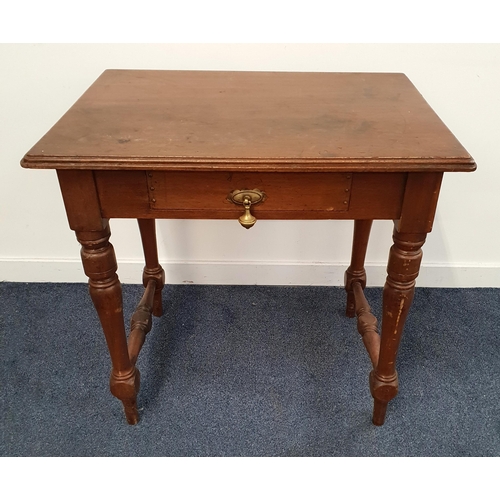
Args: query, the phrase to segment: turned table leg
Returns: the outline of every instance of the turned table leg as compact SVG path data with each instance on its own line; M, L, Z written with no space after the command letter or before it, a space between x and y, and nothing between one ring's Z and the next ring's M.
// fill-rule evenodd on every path
M351 318L355 316L355 308L354 293L352 288L353 282L360 282L363 289L366 287L366 273L364 267L366 252L373 220L355 220L351 261L350 265L345 273L345 288L347 295L346 315Z
M139 371L131 362L129 357L123 315L121 284L116 273L117 265L114 250L109 241L110 234L109 225L106 224L102 230L92 231L76 231L77 240L82 244L81 257L85 273L89 279L89 289L92 300L99 316L109 350L112 363L112 369L110 379L110 388L113 395L122 401L128 424L135 424L139 421L136 401L137 393L139 389L140 379Z
M151 279L156 281L156 286L153 303L153 315L159 317L162 315L162 291L165 281L165 274L163 269L159 263L158 257L156 233L155 223L155 219L138 219L138 223L145 257L145 265L143 273L143 283L146 288L148 283Z
M382 326L378 364L370 374L370 389L374 400L373 423L381 426L384 422L388 402L395 397L398 391L398 378L395 363L405 321L414 296L415 280L418 276L422 255L421 248L425 241L426 233L401 233L395 230L393 236L394 245L391 247L387 271L388 275L383 292L383 311Z

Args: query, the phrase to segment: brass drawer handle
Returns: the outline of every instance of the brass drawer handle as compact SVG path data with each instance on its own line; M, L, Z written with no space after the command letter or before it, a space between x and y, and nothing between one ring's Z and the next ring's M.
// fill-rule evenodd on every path
M254 189L250 190L246 189L247 190L235 190L228 195L227 199L231 202L238 205L244 205L245 213L238 219L241 225L247 229L251 228L256 223L256 218L251 214L250 210L251 206L255 205L262 202L266 199L266 194L258 189Z

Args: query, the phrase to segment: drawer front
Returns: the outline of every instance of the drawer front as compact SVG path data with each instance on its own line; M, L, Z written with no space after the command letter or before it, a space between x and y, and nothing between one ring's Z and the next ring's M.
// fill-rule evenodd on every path
M265 193L265 200L252 207L252 212L309 212L313 211L342 212L348 211L351 192L352 175L348 173L293 173L197 172L173 172L151 171L147 173L150 209L159 211L172 210L206 210L207 214L235 210L235 205L228 199L228 195L235 190L257 189Z
M295 172L287 173L232 172L224 171L213 172L149 171L99 171L94 173L103 217L198 219L237 219L244 211L242 205L235 205L226 198L233 190L258 189L266 194L266 198L262 203L252 206L251 210L258 219L396 219L400 217L407 177L406 173L343 173L326 173L322 172L306 173Z

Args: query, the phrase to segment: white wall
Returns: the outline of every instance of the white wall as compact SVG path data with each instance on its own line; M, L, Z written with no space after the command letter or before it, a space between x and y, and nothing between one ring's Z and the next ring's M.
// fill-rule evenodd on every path
M498 148L500 140L500 45L466 44L314 44L240 45L236 44L110 45L52 45L23 44L0 46L0 281L86 281L79 260L79 247L67 224L55 172L26 170L18 165L22 157L106 68L314 71L404 72L478 163L476 173L445 174L434 230L427 239L419 286L445 286L449 287L500 286L500 170ZM248 232L235 221L164 221L157 222L161 262L165 264L168 282L340 285L350 254L352 221L260 221ZM140 282L143 259L135 221L112 220L112 239L120 264L119 273L123 282ZM367 258L370 285L382 285L392 230L390 221L375 222Z

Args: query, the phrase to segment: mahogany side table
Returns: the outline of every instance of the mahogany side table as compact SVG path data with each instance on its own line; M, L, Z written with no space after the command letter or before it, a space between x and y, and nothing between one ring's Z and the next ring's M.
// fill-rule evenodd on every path
M374 399L373 424L383 425L388 402L399 392L395 363L402 332L412 299L422 256L421 247L432 228L443 172L474 171L475 162L403 74L384 73L314 73L106 70L58 122L22 159L23 168L56 169L70 226L82 246L81 255L91 295L105 335L112 362L110 383L111 393L122 401L129 424L138 423L136 399L139 388L138 354L151 327L151 315L161 316L164 272L158 261L155 227L156 218L237 219L247 230L259 219L354 219L353 257L345 275L348 317L357 316L358 329L373 365L368 382ZM124 324L121 288L114 251L110 241L109 218L138 218L145 258L144 294L132 318L128 338ZM395 221L383 297L381 333L363 293L366 283L364 262L371 224L375 218Z

